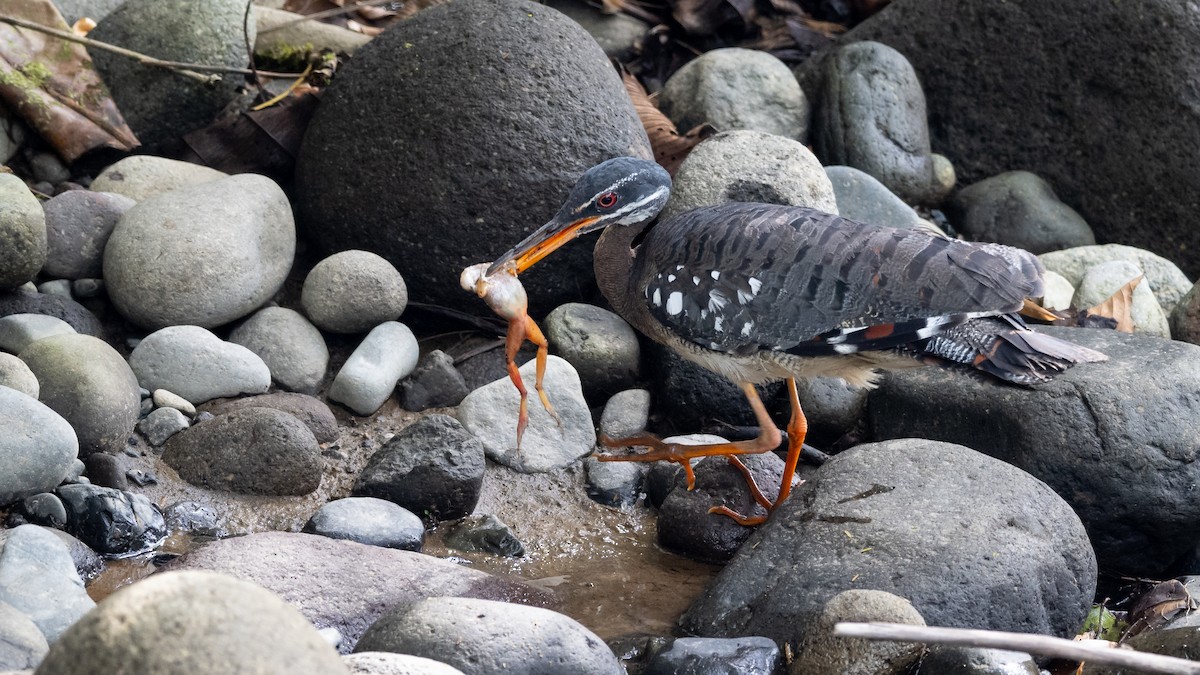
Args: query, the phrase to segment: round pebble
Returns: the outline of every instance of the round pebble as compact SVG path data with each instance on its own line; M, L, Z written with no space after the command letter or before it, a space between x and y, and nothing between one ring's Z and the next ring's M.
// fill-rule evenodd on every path
M764 51L739 48L723 48L709 51L685 64L668 79L660 93L659 108L677 125L681 133L707 122L720 131L750 129L802 141L807 138L809 111L808 102L795 77L785 63Z
M553 664L553 672L621 675L625 672L612 652L599 637L569 617L543 608L472 598L436 597L386 613L365 632L355 648L359 651L393 651L443 660L453 666L472 672L503 672L526 673L542 672L543 664Z
M422 520L410 511L389 501L370 497L349 497L327 503L310 518L302 531L337 539L344 539L370 545L413 551L419 551L423 543L425 530Z
M344 404L359 415L370 415L380 408L394 389L401 378L405 377L415 369L419 354L419 346L411 330L403 324L391 320L374 327L350 356L331 384L327 393L329 400Z
M384 322L396 320L404 310L408 301L407 287L400 274L393 265L379 255L362 250L350 250L334 254L318 263L307 276L303 285L301 303L312 322L321 329L337 333L359 333L367 331Z
M19 355L38 379L40 386L40 400L56 411L71 424L78 438L80 455L85 456L94 452L120 452L138 419L140 402L137 379L123 357L102 339L82 334L65 334L40 339L23 349Z
M272 378L288 390L311 394L316 392L326 373L329 361L329 352L324 339L319 330L302 315L294 310L278 307L268 307L260 310L231 332L229 341L244 346L259 356L269 368Z
M756 131L742 130L717 134L694 148L675 173L670 199L659 218L663 220L695 208L735 201L759 202L812 207L825 212L837 213L837 202L830 180L817 158L801 142Z
M223 396L231 396L243 393L263 393L270 387L270 371L261 358L243 346L223 341L211 332L201 327L188 325L164 328L148 335L138 344L129 357L129 364L141 385L151 390L166 389L195 404Z
M16 356L5 352L0 352L0 386L8 387L35 399L39 396L39 384L37 378L24 362Z
M21 179L12 173L2 173L0 177L0 242L5 242L0 248L0 291L15 288L33 279L46 262L48 253L45 220L41 205Z
M82 190L70 190L54 197L43 204L45 214L48 243L48 259L42 271L47 276L68 279L101 278L104 248L121 215L137 202L121 194Z
M196 416L196 408L192 403L166 389L156 389L152 394L152 399L155 406L160 407L174 408L190 418Z
M103 273L109 297L118 311L135 324L153 329L182 324L216 327L240 318L259 308L280 289L293 263L296 241L295 224L286 194L275 182L261 175L242 174L148 198L127 211L115 227L104 250Z

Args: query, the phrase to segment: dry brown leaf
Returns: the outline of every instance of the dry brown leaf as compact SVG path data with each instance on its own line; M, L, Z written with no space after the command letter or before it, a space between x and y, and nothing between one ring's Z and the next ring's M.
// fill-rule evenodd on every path
M0 22L0 99L39 133L68 165L90 151L105 147L128 151L138 146L139 142L126 124L82 46L53 36ZM65 31L71 30L51 0L0 0L0 15L22 19Z
M655 106L640 83L631 73L623 72L622 77L627 92L642 123L649 138L656 161L673 175L693 147L716 132L715 128L706 123L698 126L681 135L672 121Z
M1123 642L1143 632L1161 627L1182 612L1195 609L1196 605L1186 587L1178 580L1172 579L1157 584L1141 596L1137 600L1130 608L1128 614L1129 627L1122 637Z
M806 27L818 33L827 38L832 39L847 31L846 27L840 24L831 22L817 20L805 17L800 20Z
M738 19L740 13L735 6L726 0L674 0L670 3L672 7L672 15L679 24L690 34L700 36L712 35L718 28L732 20Z
M283 183L290 180L303 135L317 104L317 97L311 93L293 95L282 104L256 111L247 111L235 116L224 117L205 128L186 134L183 139L188 148L182 159L230 173L260 173Z
M1130 333L1134 332L1134 323L1131 315L1132 303L1132 298L1134 290L1143 279L1145 275L1139 275L1125 285L1105 301L1086 310L1087 314L1093 316L1099 316L1116 320L1116 330L1123 332Z

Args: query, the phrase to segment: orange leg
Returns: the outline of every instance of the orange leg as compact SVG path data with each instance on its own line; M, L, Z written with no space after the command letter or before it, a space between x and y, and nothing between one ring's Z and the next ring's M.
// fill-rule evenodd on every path
M515 362L515 358L523 342L527 339L537 347L535 389L544 407L557 423L561 426L561 419L550 403L543 386L548 350L548 342L534 320L524 312L509 321L506 337L506 359L508 375L520 394L520 400L517 430L517 448L519 449L528 421L528 394Z
M802 452L804 439L807 433L808 425L800 403L794 378L788 378L787 383L791 408L791 417L788 424L788 451L783 472L782 481L776 501L772 503L762 495L749 471L739 460L737 464L747 480L756 502L771 512L790 495L795 470ZM746 517L724 506L710 508L710 513L717 513L728 516L740 524L747 526L760 524L766 520L767 516ZM730 456L731 462L737 458Z
M773 450L781 442L781 434L770 418L753 385L747 382L738 384L751 405L760 428L759 436L752 440L717 444L693 445L666 443L652 435L641 435L623 439L613 439L603 436L599 439L603 445L610 448L640 446L651 448L649 452L636 455L598 455L599 461L669 461L679 463L686 471L688 491L693 489L695 480L690 463L693 458L712 456L733 456L745 454L757 454Z
M519 450L528 419L527 392L515 361L515 357L526 337L526 323L527 315L522 314L521 316L511 319L507 331L505 348L507 371L510 379L518 390L520 396L519 413L517 427L517 446Z
M525 337L537 347L535 389L545 409L560 427L561 419L552 406L543 387L543 380L545 375L548 352L548 342L539 328L530 316L525 315Z

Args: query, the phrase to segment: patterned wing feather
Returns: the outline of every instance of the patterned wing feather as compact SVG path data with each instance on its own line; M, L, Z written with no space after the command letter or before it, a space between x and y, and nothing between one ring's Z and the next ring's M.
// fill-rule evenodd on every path
M808 208L760 204L731 203L693 210L651 227L638 249L633 276L652 315L681 337L711 349L740 354L764 348L809 355L887 348L928 337L945 326L956 325L972 317L1006 313L1020 308L1024 299L1042 294L1041 265L1027 252L992 244L973 244L937 237L927 233L862 224Z

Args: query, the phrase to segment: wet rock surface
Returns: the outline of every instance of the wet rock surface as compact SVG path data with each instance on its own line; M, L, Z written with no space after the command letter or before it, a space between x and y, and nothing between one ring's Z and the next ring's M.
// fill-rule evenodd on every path
M751 537L680 621L683 629L702 636L764 635L782 643L805 644L828 599L850 588L886 591L908 599L928 624L1072 635L1088 610L1095 587L1096 558L1083 527L1068 505L1043 483L1014 467L961 446L912 438L858 446L828 461ZM989 597L982 606L958 594Z
M143 495L115 489L83 484L62 486L56 491L66 509L68 529L92 549L102 554L114 556L129 556L150 550L157 546L167 534L165 521L160 510Z
M454 418L444 415L429 415L402 430L373 455L356 480L353 492L356 496L376 497L392 502L422 516L437 520L457 519L470 514L478 501L485 468L483 445Z
M922 437L966 445L1025 470L1047 484L1073 506L1086 527L1101 567L1154 576L1167 568L1195 546L1189 475L1200 470L1196 460L1195 408L1200 398L1194 390L1200 364L1194 344L1092 329L1047 328L1045 332L1102 351L1110 361L1074 368L1050 383L1027 389L998 385L942 370L928 369L890 376L870 398L870 423L877 438ZM1155 353L1151 361L1141 355Z
M342 652L348 652L367 628L392 607L410 604L429 597L458 595L544 604L549 600L543 592L520 583L509 581L421 554L326 538L314 535L271 532L213 542L169 565L172 570L206 570L224 573L254 583L273 592L298 609L314 624L337 627L343 636Z

